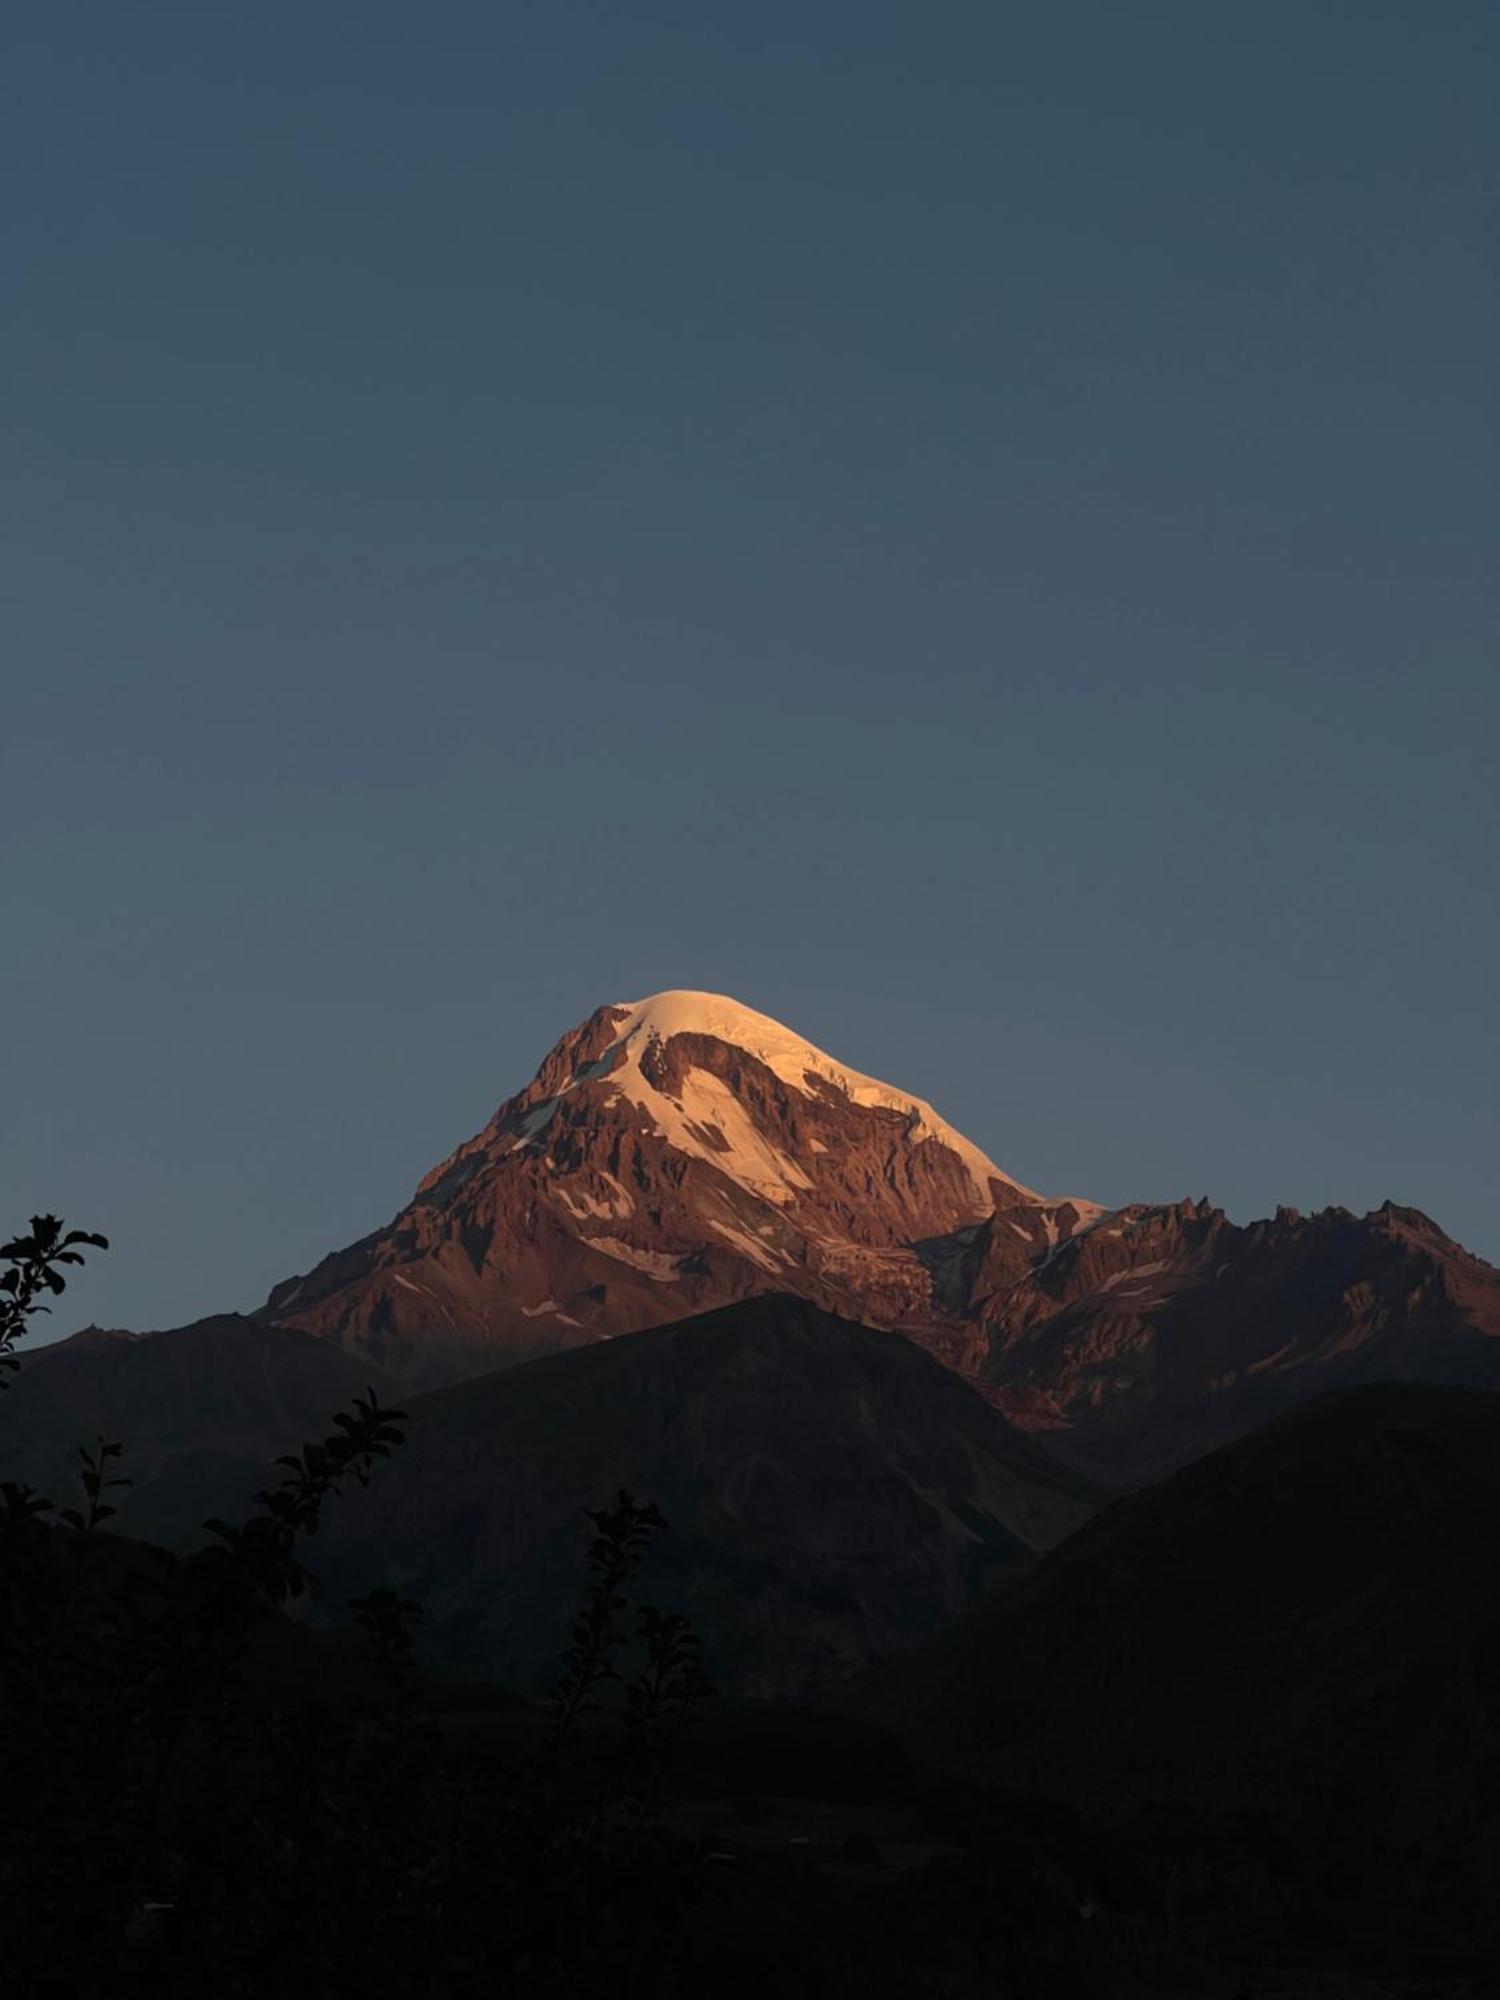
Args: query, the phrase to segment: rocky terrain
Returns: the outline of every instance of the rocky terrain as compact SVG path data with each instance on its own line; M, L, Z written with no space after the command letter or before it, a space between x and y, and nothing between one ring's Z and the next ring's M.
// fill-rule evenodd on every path
M1307 1398L1343 1384L1384 1380L1500 1385L1500 1274L1447 1237L1427 1216L1391 1203L1363 1217L1335 1208L1306 1217L1284 1207L1272 1218L1240 1228L1208 1202L1132 1207L1113 1213L1014 1275L1014 1255L999 1217L984 1234L1002 1238L1003 1260L980 1262L969 1295L978 1331L969 1370L1016 1422L1044 1431L1070 1454L1123 1486L1153 1478Z

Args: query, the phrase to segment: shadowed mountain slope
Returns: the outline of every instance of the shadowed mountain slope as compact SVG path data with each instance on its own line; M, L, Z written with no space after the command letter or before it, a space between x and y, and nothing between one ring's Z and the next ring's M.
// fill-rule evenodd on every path
M428 1654L451 1672L532 1688L547 1680L576 1602L585 1509L605 1503L621 1485L656 1502L669 1519L642 1584L648 1595L695 1620L720 1684L741 1694L784 1695L819 1686L930 1635L998 1581L1020 1572L1089 1514L1095 1496L953 1375L898 1336L848 1325L794 1298L759 1299L621 1341L539 1361L414 1399L408 1443L364 1494L337 1514L317 1555L332 1605L351 1591L386 1582L423 1603Z
M1261 1815L1304 1854L1370 1881L1420 1863L1431 1897L1466 1883L1469 1900L1500 1875L1500 1396L1429 1385L1380 1385L1344 1391L1311 1403L1104 1512L1033 1570L929 1646L869 1678L853 1706L901 1730L914 1749L954 1768L1105 1809L1163 1804Z
M192 1540L207 1514L239 1515L272 1476L273 1460L310 1437L324 1436L331 1415L371 1385L387 1400L380 1372L324 1342L291 1330L266 1327L237 1315L222 1315L158 1333L138 1334L91 1328L59 1343L24 1353L8 1393L0 1394L0 1476L29 1483L60 1505L74 1502L79 1476L78 1447L102 1436L126 1447L118 1469L135 1483L112 1494L122 1532L174 1543Z

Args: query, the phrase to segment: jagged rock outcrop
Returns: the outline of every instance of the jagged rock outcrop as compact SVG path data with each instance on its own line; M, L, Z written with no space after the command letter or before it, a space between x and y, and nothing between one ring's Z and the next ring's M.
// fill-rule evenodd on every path
M1326 1389L1373 1380L1421 1380L1500 1386L1500 1273L1462 1249L1420 1212L1390 1203L1362 1218L1338 1207L1305 1217L1290 1209L1242 1228L1204 1200L1172 1206L1130 1207L1105 1217L1014 1277L981 1259L974 1285L979 1380L1016 1422L1048 1432L1078 1459L1125 1483L1140 1484Z

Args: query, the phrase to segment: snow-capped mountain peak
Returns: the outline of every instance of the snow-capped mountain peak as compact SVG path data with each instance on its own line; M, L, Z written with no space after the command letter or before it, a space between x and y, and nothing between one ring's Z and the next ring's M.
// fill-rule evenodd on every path
M865 1322L965 1342L960 1320L981 1263L988 1283L1090 1226L1101 1212L1094 1203L1046 1200L1017 1182L922 1099L849 1067L772 1018L725 996L680 988L598 1010L554 1044L529 1084L501 1105L487 1125L430 1173L393 1224L273 1292L266 1315L330 1334L420 1381L649 1326L759 1292L786 1291ZM1000 1233L999 1261L979 1244Z

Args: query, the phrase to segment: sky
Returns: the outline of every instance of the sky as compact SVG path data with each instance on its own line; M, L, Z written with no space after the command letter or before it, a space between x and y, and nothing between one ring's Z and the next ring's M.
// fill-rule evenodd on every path
M1500 1261L1497 1051L1500 677L1499 16L1488 0L888 4L875 0L233 5L14 0L0 60L0 607L0 1222L48 1209L112 1237L50 1323L156 1327L259 1303L273 1283L381 1223L594 1006L681 985L729 993L936 1106L1023 1182L1112 1203L1209 1195L1242 1221L1289 1204L1410 1202Z

